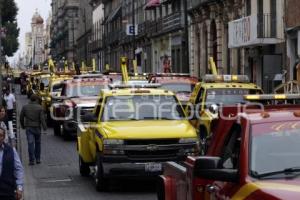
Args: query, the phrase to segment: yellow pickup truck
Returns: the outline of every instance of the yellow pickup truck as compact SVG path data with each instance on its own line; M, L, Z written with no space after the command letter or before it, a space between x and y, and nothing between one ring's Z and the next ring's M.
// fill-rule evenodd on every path
M199 151L199 145L196 131L186 118L182 107L176 96L172 92L156 88L155 89L153 84L147 86L127 85L111 86L111 89L104 89L101 92L93 113L86 114L83 118L83 123L79 123L78 132L78 142L79 166L81 175L85 176L90 174L90 167L93 167L96 188L99 192L107 189L108 183L108 179L112 177L145 177L162 174L162 163L168 161L181 161L185 159L187 155L197 155ZM87 126L84 122L89 122Z
M250 83L248 77L244 75L215 75L209 74L204 76L202 81L196 84L189 101L188 105L185 109L188 116L192 125L198 130L200 139L202 140L210 136L211 128L211 124L213 120L219 118L218 108L222 106L234 105L238 104L242 104L246 103L244 99L244 95L253 94L259 94L263 93L260 87L252 83Z

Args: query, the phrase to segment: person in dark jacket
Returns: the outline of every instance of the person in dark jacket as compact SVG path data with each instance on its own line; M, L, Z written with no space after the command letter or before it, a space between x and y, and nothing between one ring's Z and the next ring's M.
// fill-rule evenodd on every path
M5 131L1 126L0 129L0 199L7 200L20 200L22 197L24 173L24 170L18 154L15 148L14 148L10 146L4 142L5 138Z
M20 116L20 121L21 127L26 129L27 140L28 144L29 162L30 165L35 165L34 160L38 164L40 164L41 146L41 126L45 132L45 130L47 130L46 122L45 120L44 111L42 107L39 103L39 98L36 94L32 94L30 98L30 102L26 105L24 105L21 111Z

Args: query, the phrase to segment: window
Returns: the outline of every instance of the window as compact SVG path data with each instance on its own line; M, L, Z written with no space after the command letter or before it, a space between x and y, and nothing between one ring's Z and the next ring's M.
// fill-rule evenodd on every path
M226 169L237 169L239 166L239 160L241 141L241 129L240 125L236 124L234 124L231 129L227 140L225 142L223 150L223 153L221 157L221 166Z
M249 16L251 15L251 0L246 0L246 15Z

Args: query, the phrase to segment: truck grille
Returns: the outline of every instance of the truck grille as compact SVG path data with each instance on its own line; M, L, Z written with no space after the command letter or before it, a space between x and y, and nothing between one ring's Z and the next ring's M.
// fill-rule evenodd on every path
M178 144L179 139L165 139L167 140L159 139L153 139L151 140L127 140L125 141L125 145L148 145L152 144L159 145L163 145Z
M166 160L173 159L177 157L180 149L178 146L178 139L165 139L167 140L159 139L153 139L149 140L126 140L125 143L126 148L125 153L128 157L129 159L138 160L148 160L146 159L155 160Z

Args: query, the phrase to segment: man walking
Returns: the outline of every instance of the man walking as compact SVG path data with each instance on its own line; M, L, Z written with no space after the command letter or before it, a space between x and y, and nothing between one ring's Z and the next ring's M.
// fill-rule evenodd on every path
M40 164L41 144L41 126L45 131L47 128L43 109L42 107L39 103L39 98L36 94L32 94L30 98L30 102L26 105L24 105L21 111L20 116L20 122L22 129L26 128L27 142L28 142L29 164L31 165L35 165L34 160L38 164Z
M8 145L4 142L5 138L5 131L1 126L0 128L0 199L7 200L19 200L22 198L23 182L24 174L24 170L18 154L16 150L12 147Z
M13 113L16 101L14 94L11 93L9 89L10 88L7 88L4 95L4 99L6 103L7 109L8 120L11 121L13 120Z

